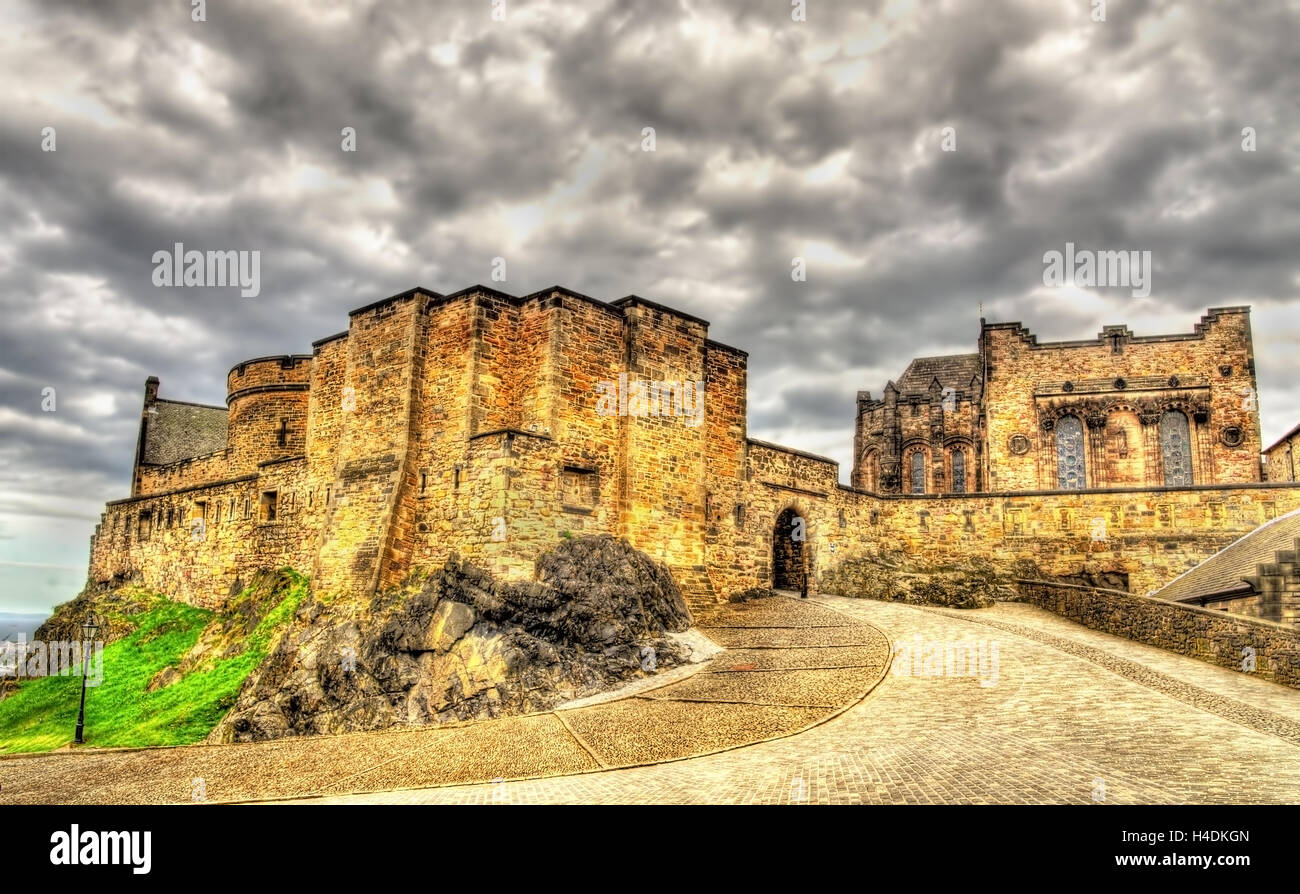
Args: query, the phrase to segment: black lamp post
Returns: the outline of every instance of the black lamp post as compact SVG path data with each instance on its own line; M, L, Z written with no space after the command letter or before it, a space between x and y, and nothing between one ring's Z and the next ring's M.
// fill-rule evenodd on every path
M79 714L76 727L75 740L77 744L84 744L83 731L84 727L86 686L88 656L85 642L90 641L92 648L94 635L99 628L99 624L93 612L92 612L83 623L81 628L84 636L82 646L83 668L83 681Z

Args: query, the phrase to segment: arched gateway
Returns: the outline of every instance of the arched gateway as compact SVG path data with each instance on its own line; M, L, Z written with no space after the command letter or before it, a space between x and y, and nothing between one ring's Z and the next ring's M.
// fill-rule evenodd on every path
M773 589L797 590L801 589L807 570L805 547L806 537L806 522L791 506L778 515L773 533L772 547Z

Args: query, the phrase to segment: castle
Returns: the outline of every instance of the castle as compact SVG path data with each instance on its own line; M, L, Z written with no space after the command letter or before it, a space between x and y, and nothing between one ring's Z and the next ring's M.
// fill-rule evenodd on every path
M1020 324L981 324L977 354L917 359L878 402L859 394L852 486L842 485L835 461L747 437L747 354L708 338L708 322L636 296L608 303L556 286L521 298L479 285L446 296L419 287L350 312L348 330L312 343L312 353L251 359L229 370L225 408L164 400L155 377L147 381L130 497L109 503L91 541L90 582L103 585L130 580L195 604L218 607L262 568L288 565L309 573L320 597L385 589L457 553L505 579L530 579L535 558L565 536L596 533L618 535L669 566L688 598L698 605L756 585L852 593L882 548L938 563L974 556L1033 560L1046 574L1066 578L1106 575L1140 593L1155 588L1279 513L1300 507L1300 484L1261 481L1258 410L1242 392L1255 386L1248 308L1212 308L1188 334L1143 337L1109 326L1094 340L1040 345Z
M1168 487L1260 481L1260 433L1248 307L1215 308L1187 335L1136 336L1124 326L1105 326L1096 339L1042 344L1018 324L982 324L977 353L914 359L897 382L888 382L881 401L859 391L853 485L874 492L911 494L979 491L1062 490L1114 487Z

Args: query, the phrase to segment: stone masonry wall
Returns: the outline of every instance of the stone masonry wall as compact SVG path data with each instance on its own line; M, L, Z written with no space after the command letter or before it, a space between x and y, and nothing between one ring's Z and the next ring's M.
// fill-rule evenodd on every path
M1264 455L1264 472L1266 480L1274 482L1297 481L1297 454L1300 454L1300 429L1297 429L1268 449Z
M259 473L226 482L109 503L91 541L91 581L132 580L147 588L203 607L216 608L243 587L258 567L309 567L315 552L321 504L306 486L306 462L300 459L270 464ZM267 494L275 493L274 512L268 508Z
M1175 407L1187 414L1193 442L1193 480L1196 484L1258 481L1261 444L1255 389L1256 385L1247 308L1212 309L1189 335L1135 337L1123 327L1110 327L1095 341L1040 344L1018 324L985 325L982 338L987 370L985 393L988 489L1010 491L1057 488L1054 424L1066 413L1077 416L1085 426L1087 487L1134 483L1135 471L1118 463L1118 428L1132 427L1132 436L1123 450L1142 456L1143 485L1164 486L1159 463L1158 420L1164 408ZM1132 415L1128 422L1109 419L1116 413Z
M1050 578L1086 574L1127 575L1129 591L1143 593L1157 588L1275 516L1300 507L1300 485L1221 485L1179 489L969 495L965 497L920 496L876 497L841 488L834 504L844 509L848 524L834 557L827 565L825 549L813 549L825 569L840 561L875 556L882 551L903 552L919 564L935 566L980 556L1009 566L1018 559L1032 560ZM829 591L852 595L842 581Z
M567 536L602 532L626 537L710 599L773 582L774 535L783 511L804 519L802 550L815 585L852 593L854 569L882 551L902 552L928 565L959 562L974 556L1033 560L1050 576L1108 575L1140 593L1156 587L1276 514L1300 507L1300 485L1286 484L911 496L874 494L840 485L838 465L827 459L746 438L746 354L708 339L708 323L633 296L610 305L556 287L520 299L477 286L446 297L415 289L351 313L348 332L315 342L313 355L252 360L231 371L231 442L224 451L137 470L142 496L109 504L92 541L91 582L132 578L196 604L215 605L258 569L287 563L308 572L321 593L365 593L442 562L454 551L510 579L528 579L537 556ZM1169 337L1125 346L1125 355L1163 364L1183 350L1200 350L1196 376L1222 375L1230 394L1250 374L1242 313L1213 312L1197 337ZM598 413L601 388L621 381L704 382L703 419ZM1059 377L1055 349L1037 353L1017 328L987 327L1003 384L1012 381L1010 364L1024 362L1026 384ZM1007 464L1005 481L1039 480L1032 452L1024 468ZM1231 401L1210 406L1211 426L1231 419ZM203 511L207 538L194 540L186 524ZM1030 413L1042 410L1042 394L1024 393ZM1090 358L1101 346L1067 348ZM1226 458L1214 468L1244 474ZM280 420L290 419L284 445L279 443ZM1095 373L1114 362L1098 354Z
M1173 651L1237 671L1251 673L1294 688L1300 688L1300 629L1124 592L1041 582L1021 581L1020 591L1027 601L1094 629Z

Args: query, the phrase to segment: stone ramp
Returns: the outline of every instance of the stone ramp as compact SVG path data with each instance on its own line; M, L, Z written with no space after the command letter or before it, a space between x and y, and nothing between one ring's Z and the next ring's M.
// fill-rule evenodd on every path
M735 642L687 678L609 702L530 715L409 730L284 739L264 743L50 753L0 757L0 803L189 803L198 778L209 802L245 802L373 792L576 774L694 757L788 736L821 724L860 701L888 673L890 652L888 638L872 625L809 602L775 597L740 605L716 604L699 628L713 640Z

